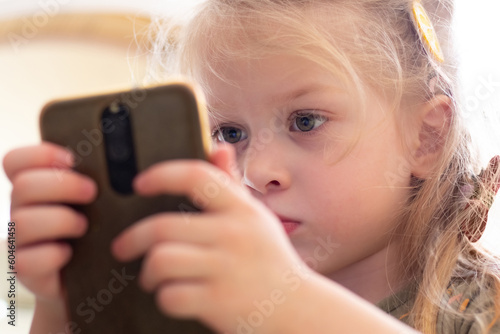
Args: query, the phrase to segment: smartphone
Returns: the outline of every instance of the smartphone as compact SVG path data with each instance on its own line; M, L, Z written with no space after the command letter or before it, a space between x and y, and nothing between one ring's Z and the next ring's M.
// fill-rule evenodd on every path
M125 228L143 218L159 212L172 211L196 211L194 205L185 197L163 195L147 198L136 195L132 188L132 180L137 174L158 162L171 159L207 159L211 140L209 134L206 112L192 86L181 81L164 85L85 97L51 102L44 107L40 116L41 139L66 147L75 155L75 170L92 178L98 185L97 199L89 205L72 206L88 218L90 228L82 238L67 240L73 248L72 260L60 271L67 305L68 318L67 331L76 334L117 333L126 334L153 333L187 334L213 334L211 330L195 320L182 320L166 316L158 310L153 294L146 293L139 288L138 280L142 259L127 263L117 262L110 253L110 242ZM54 173L61 173L62 169L54 167Z

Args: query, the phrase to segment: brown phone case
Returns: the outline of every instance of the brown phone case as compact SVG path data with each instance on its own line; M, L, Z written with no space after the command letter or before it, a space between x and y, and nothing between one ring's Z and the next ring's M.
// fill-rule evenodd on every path
M151 214L167 211L190 211L195 209L186 198L166 195L148 198L129 193L117 192L111 181L112 178L120 180L119 170L111 168L109 136L117 136L119 127L112 127L114 123L104 122L103 111L115 113L120 107L128 113L127 119L130 125L132 153L135 157L137 174L157 162L169 159L207 159L209 139L204 108L200 107L191 86L180 82L161 86L69 100L52 102L45 106L40 117L42 139L68 148L73 151L76 157L74 169L94 179L98 186L98 195L95 201L89 205L74 207L88 217L89 231L81 238L68 240L73 248L72 258L61 272L67 303L67 310L70 321L67 327L75 334L119 333L124 334L148 333L191 334L213 334L211 330L195 320L182 320L166 316L158 310L153 294L148 294L139 288L138 281L141 259L127 263L117 262L110 253L110 242L126 227ZM54 166L56 174L62 172Z

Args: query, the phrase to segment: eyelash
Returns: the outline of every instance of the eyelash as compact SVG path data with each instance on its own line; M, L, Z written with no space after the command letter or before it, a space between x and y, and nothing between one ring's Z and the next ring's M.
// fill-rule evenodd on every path
M313 134L313 130L316 130L322 126L325 122L329 121L329 118L323 115L319 114L317 110L312 109L310 110L300 110L292 113L288 119L289 127L290 130L292 127L297 125L297 123L296 123L298 119L304 117L311 116L313 117L315 121L322 121L322 123L316 126L316 124L311 130L305 131L301 131L300 129L293 131L295 132L299 132L303 135L311 135Z
M329 118L325 116L320 114L315 110L311 109L312 110L301 110L293 112L288 118L287 123L289 131L294 132L298 132L302 135L310 136L314 134L314 131L323 126L324 123L330 120ZM312 116L315 121L322 121L322 123L314 127L310 130L304 131L299 130L301 129L292 130L292 128L297 126L297 119L308 116ZM235 129L241 132L245 132L236 125L228 124L223 124L218 126L213 130L211 135L213 139L217 141L221 141L222 131L229 129ZM243 140L247 138L248 134L245 134ZM238 143L242 140L237 140L239 141L235 143Z
M222 133L224 130L231 129L236 129L242 132L242 129L237 126L238 125L227 124L223 124L218 126L213 130L211 135L213 140L221 142L226 141L220 138L221 135L222 137ZM245 138L242 139L246 139L246 136ZM240 141L239 139L238 143Z

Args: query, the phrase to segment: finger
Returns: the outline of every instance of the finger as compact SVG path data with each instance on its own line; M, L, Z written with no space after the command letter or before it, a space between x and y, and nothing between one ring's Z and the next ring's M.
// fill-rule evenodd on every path
M150 216L134 224L121 233L112 243L112 252L117 259L121 261L129 261L137 258L144 254L152 247L156 244L169 241L174 242L195 243L201 245L208 245L217 240L218 230L214 219L205 215L181 213L162 213Z
M29 247L21 248L17 250L16 263L15 268L23 283L27 285L33 284L41 277L45 277L55 272L59 272L62 267L70 260L72 252L71 247L65 243L46 243Z
M11 217L16 224L17 233L16 236L16 246L21 247L28 244L64 238L74 238L83 236L87 229L88 224L85 216L77 212L66 206L46 205L44 206L36 206L19 208L13 211Z
M38 203L43 203L58 202L83 204L91 202L97 194L97 187L94 181L87 177L72 171L68 171L62 174L58 174L51 170L43 169L36 169L27 171L20 173L13 179L12 206L13 209L19 206Z
M61 282L60 273L57 271L44 276L36 277L36 279L25 280L21 280L27 289L35 293L37 298L50 299L54 299L61 298Z
M206 300L206 292L208 283L203 281L195 280L191 281L173 282L161 284L156 294L156 300L158 307L163 313L180 318L193 318L199 316L202 310L203 300Z
M60 146L47 142L43 142L42 144L34 146L25 147L13 150L6 154L3 160L3 166L7 176L11 181L19 173L27 169L32 168L54 167L55 168L70 168L74 163L74 158L70 151L67 150Z
M147 291L152 292L163 282L174 280L206 279L213 270L212 259L212 252L204 248L197 247L190 245L174 243L164 243L154 247L146 256L141 270L140 281L141 286Z
M197 207L208 211L219 211L230 207L237 209L236 204L244 198L248 199L248 194L225 172L207 162L199 160L177 160L160 163L155 165L138 176L134 181L134 187L137 192L142 195L156 195L166 193L188 196Z

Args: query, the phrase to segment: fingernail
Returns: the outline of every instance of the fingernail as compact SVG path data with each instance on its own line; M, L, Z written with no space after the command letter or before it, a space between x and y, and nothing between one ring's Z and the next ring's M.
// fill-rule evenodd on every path
M81 233L82 233L86 232L88 225L87 219L85 215L80 213L78 213L77 220L78 227L80 228Z
M111 243L110 248L112 256L117 260L121 262L123 261L121 254L119 240L120 239L116 238L111 241Z
M70 151L60 151L56 156L57 161L62 163L70 167L73 167L75 163L75 159L73 155Z
M145 181L144 177L143 177L140 175L138 175L133 181L133 187L138 191L142 190L144 187L146 182Z
M93 196L96 190L96 187L93 181L89 180L84 180L82 185L84 194L88 195L89 196Z
M63 251L68 255L66 256L71 256L71 255L73 251L72 247L68 243L62 242L64 243L60 243L60 245L63 249Z

